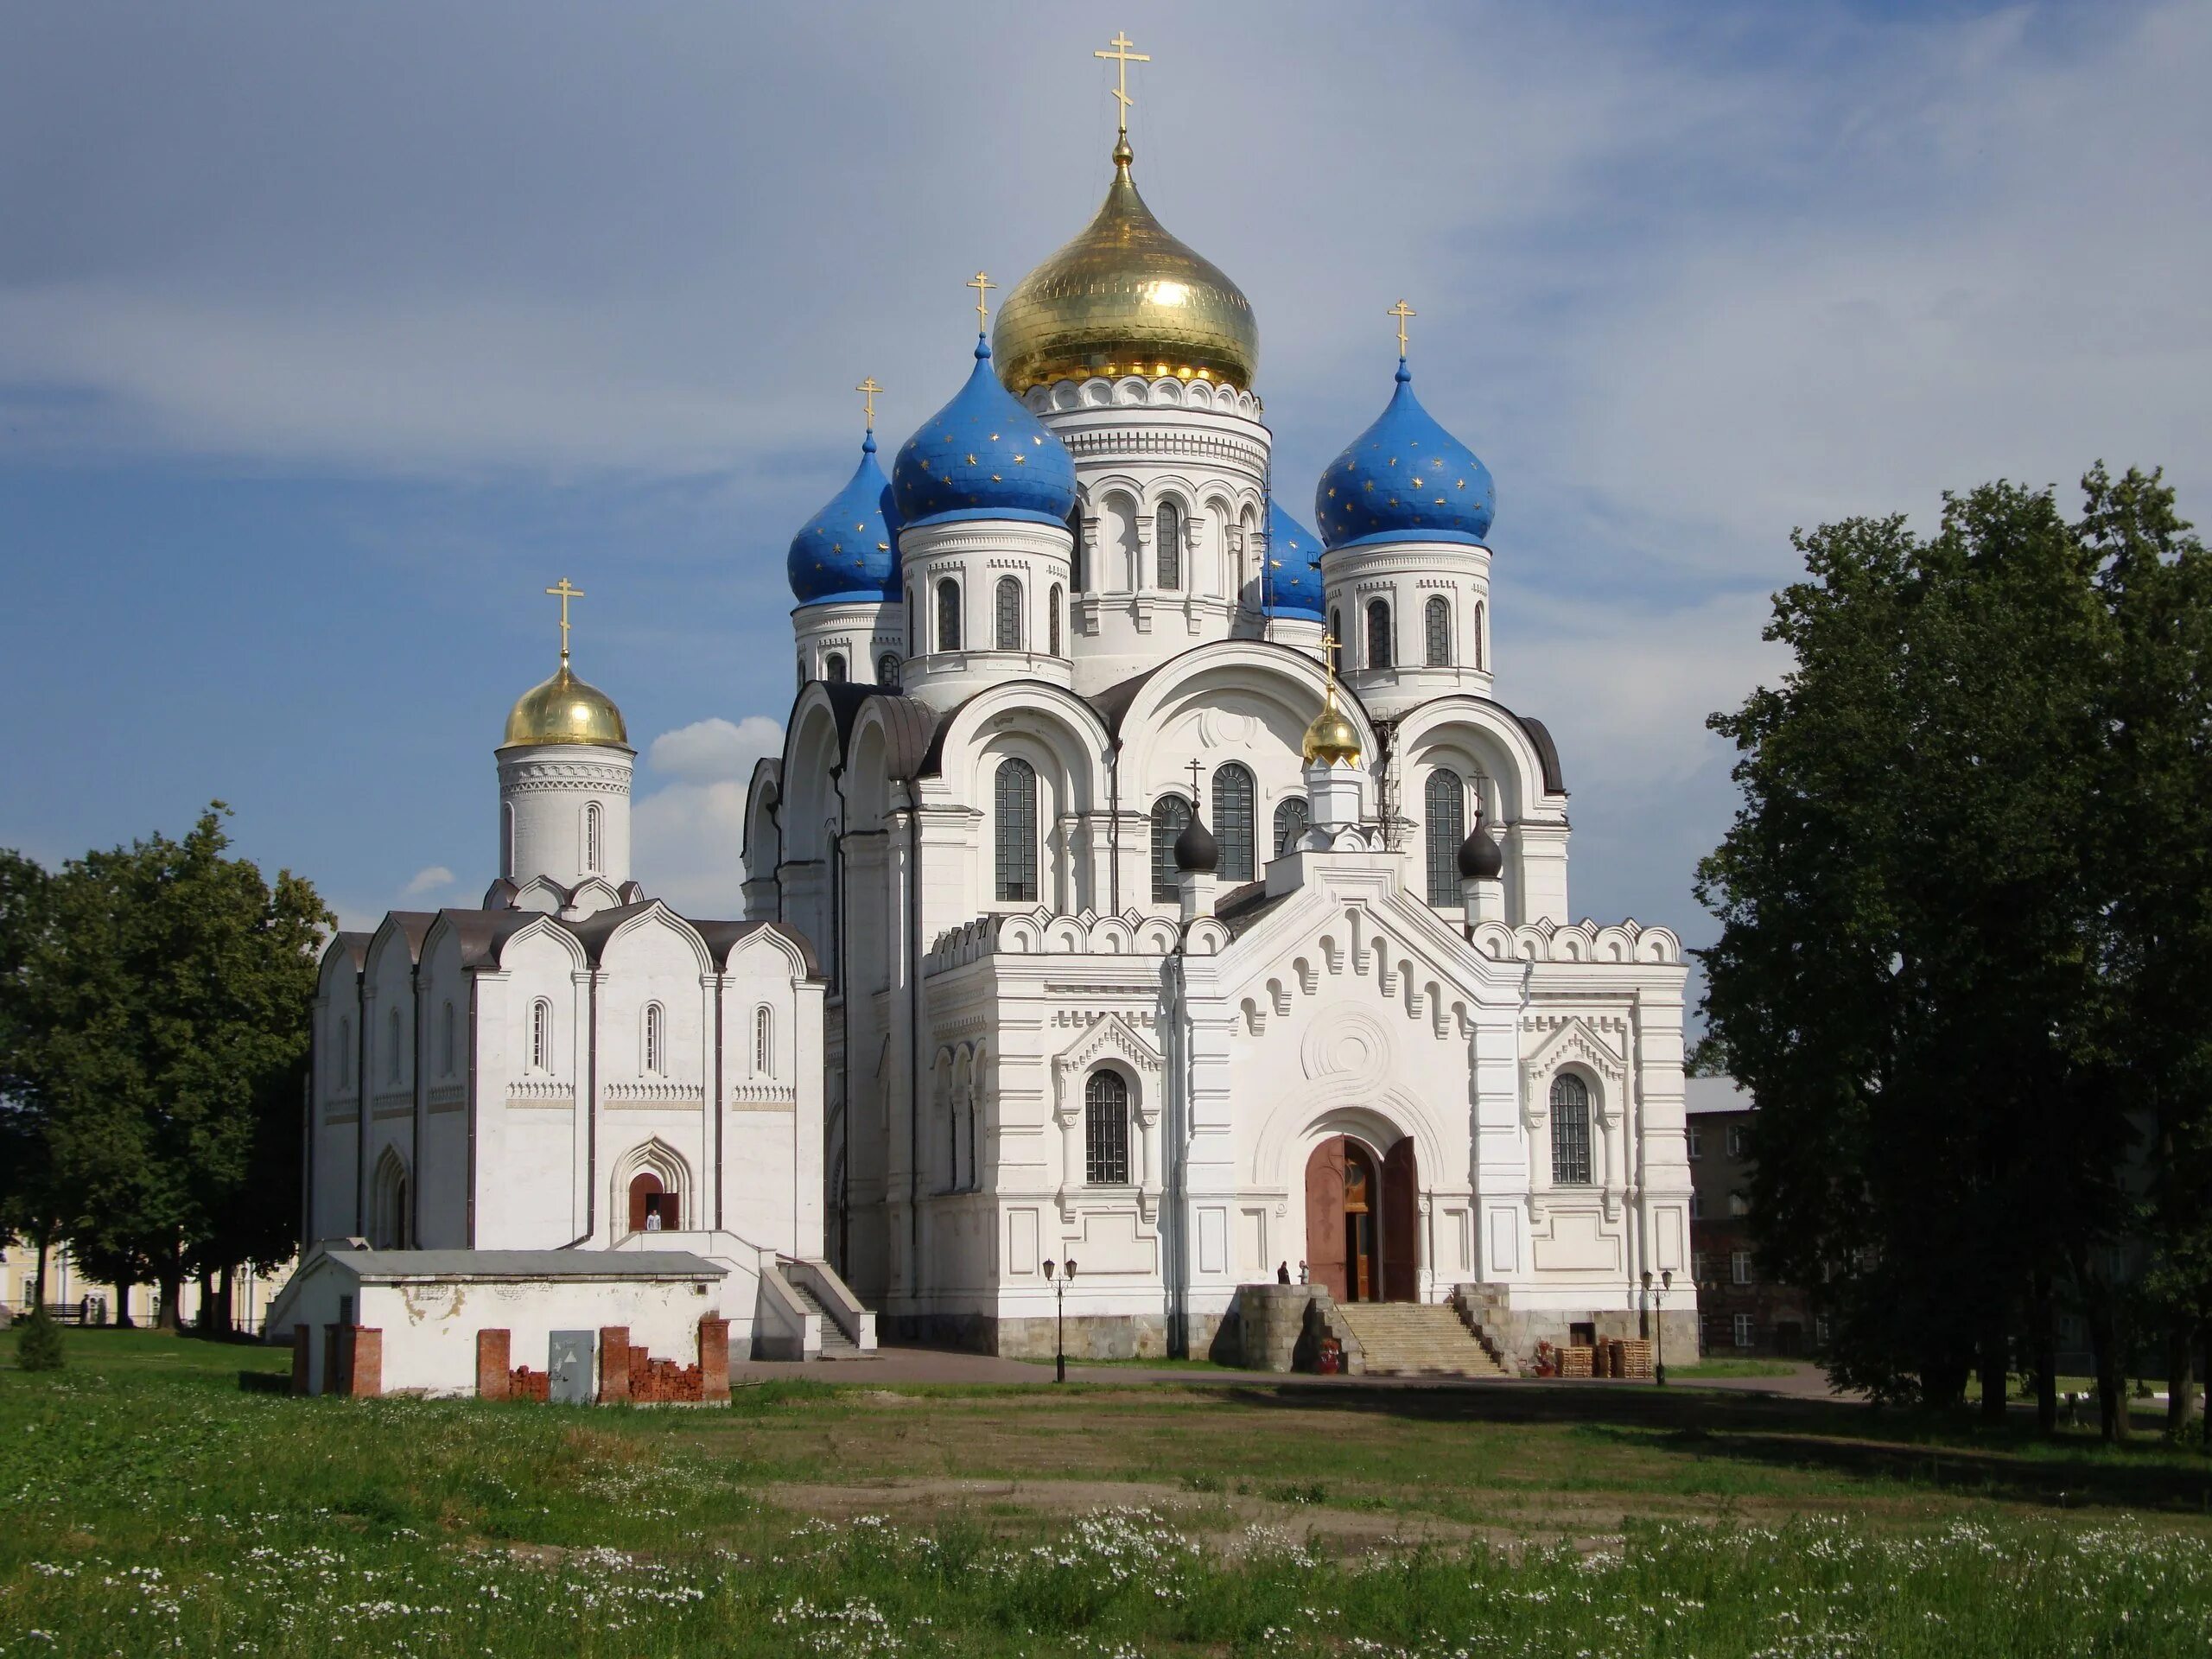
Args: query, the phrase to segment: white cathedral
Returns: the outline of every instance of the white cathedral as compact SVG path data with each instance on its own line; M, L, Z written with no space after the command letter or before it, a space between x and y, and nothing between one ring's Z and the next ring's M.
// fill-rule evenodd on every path
M1164 230L1138 194L1124 132L1104 202L1086 228L1009 291L963 386L880 469L871 429L852 480L791 542L798 690L780 757L759 764L746 805L741 920L684 919L631 879L628 810L632 753L617 707L568 665L525 695L498 747L500 872L479 910L397 914L330 947L317 1009L306 1230L424 1294L502 1255L510 1296L527 1301L538 1265L599 1284L599 1313L648 1293L643 1263L706 1262L739 1351L805 1351L886 1332L1021 1357L1051 1354L1062 1290L1071 1352L1105 1355L1217 1352L1243 1286L1311 1281L1338 1306L1452 1301L1491 1350L1526 1361L1536 1339L1650 1330L1649 1283L1688 1267L1681 950L1667 928L1570 919L1567 791L1550 734L1493 694L1489 584L1494 491L1489 470L1416 399L1403 346L1388 404L1319 479L1313 534L1283 511L1260 397L1256 321L1229 277ZM1677 1355L1695 1353L1694 1295L1686 1284L1662 1307Z

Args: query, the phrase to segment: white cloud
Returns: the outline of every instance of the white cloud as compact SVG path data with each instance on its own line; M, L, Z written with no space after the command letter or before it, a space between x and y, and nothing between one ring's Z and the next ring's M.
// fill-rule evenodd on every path
M700 785L723 782L747 783L758 760L780 753L784 734L779 722L764 715L749 715L735 723L721 717L709 717L655 737L647 753L652 767L688 784Z
M664 899L679 912L697 918L734 918L741 912L743 821L747 786L727 781L707 784L680 783L637 800L632 810L633 869L650 893Z
M407 898L421 897L452 885L456 879L454 871L443 866L433 865L419 870L402 888L402 896Z

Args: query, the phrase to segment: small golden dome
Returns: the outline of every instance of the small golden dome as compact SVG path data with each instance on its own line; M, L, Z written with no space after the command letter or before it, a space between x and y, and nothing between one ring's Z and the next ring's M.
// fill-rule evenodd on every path
M1124 375L1215 381L1249 390L1257 365L1257 325L1247 298L1223 272L1166 231L1142 201L1130 175L1130 152L1124 142L1115 149L1116 175L1102 207L1085 229L1030 273L1007 295L995 322L992 355L1001 382L1015 395L1056 379Z
M609 696L572 675L565 657L556 674L528 691L516 702L507 719L502 747L565 744L590 745L627 749L626 729L620 709Z
M1307 728L1303 739L1303 755L1306 762L1333 766L1358 764L1361 753L1358 733L1354 724L1332 701Z

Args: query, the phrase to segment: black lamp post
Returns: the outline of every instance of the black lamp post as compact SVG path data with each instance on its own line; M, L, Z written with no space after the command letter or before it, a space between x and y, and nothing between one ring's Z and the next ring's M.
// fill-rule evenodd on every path
M1647 1297L1652 1297L1657 1316L1655 1321L1656 1332L1655 1384L1661 1387L1666 1384L1663 1344L1663 1299L1665 1292L1671 1288L1671 1270L1662 1270L1659 1276L1660 1283L1657 1292L1654 1294L1652 1273L1647 1269L1642 1272L1642 1283Z
M1065 1291L1076 1274L1077 1262L1071 1256L1058 1265L1049 1258L1043 1262L1043 1270L1048 1281L1053 1283L1056 1294L1056 1383L1065 1383L1066 1377L1065 1343ZM1059 1274L1056 1278L1056 1265Z

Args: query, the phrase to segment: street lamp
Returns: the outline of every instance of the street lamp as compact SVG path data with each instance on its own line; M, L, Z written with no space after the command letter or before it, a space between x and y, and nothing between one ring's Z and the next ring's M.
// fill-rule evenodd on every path
M1652 1273L1647 1269L1642 1272L1642 1284L1647 1297L1652 1297L1658 1317L1655 1321L1656 1343L1655 1363L1655 1385L1664 1386L1666 1382L1663 1347L1663 1299L1665 1292L1671 1288L1672 1270L1662 1270L1659 1288L1655 1296Z
M1066 1377L1065 1343L1065 1291L1077 1274L1077 1262L1071 1256L1058 1265L1058 1275L1056 1279L1056 1263L1049 1258L1043 1262L1043 1271L1048 1281L1053 1283L1056 1295L1056 1382L1065 1383Z

